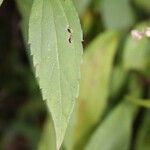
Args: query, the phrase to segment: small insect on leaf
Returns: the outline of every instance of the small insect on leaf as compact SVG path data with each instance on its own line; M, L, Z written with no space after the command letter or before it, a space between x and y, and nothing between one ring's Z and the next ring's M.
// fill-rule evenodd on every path
M68 26L67 30L69 34L69 38L68 39L69 43L72 43L72 36L73 32L71 28Z
M71 29L69 28L66 30L70 33L71 33Z

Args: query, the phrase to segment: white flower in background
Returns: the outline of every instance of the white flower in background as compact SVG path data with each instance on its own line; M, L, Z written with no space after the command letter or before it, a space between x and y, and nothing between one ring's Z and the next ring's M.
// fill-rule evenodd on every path
M150 27L147 27L145 31L145 35L148 37L150 37Z
M135 29L131 31L131 36L136 40L140 40L145 36L149 38L150 38L150 27L147 27L144 31L140 31Z
M143 32L141 32L137 30L132 30L131 33L132 37L137 40L141 40L143 36Z

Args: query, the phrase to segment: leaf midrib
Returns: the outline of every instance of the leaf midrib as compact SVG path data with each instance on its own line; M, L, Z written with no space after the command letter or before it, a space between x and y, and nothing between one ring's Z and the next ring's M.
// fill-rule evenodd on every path
M56 53L57 57L56 55L58 67L59 77L59 85L60 99L60 105L62 105L62 101L61 103L62 97L62 91L60 81L61 83L60 70L60 64L59 59L58 46L58 34L56 30L56 24L54 15L54 11L52 7L51 3L50 1L50 6L52 10L52 13L53 21L52 21L54 24L55 37L56 45ZM62 107L60 107L61 109L61 122L62 120Z

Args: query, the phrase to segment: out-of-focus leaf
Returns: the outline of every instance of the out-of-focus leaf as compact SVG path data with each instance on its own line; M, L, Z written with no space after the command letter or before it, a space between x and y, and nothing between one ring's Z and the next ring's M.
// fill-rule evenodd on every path
M109 83L112 69L113 61L114 57L116 53L119 40L119 34L115 32L109 32L109 31L105 33L98 36L90 45L85 51L83 59L82 71L81 75L80 90L78 105L77 123L76 132L76 138L78 142L82 142L80 141L85 140L87 139L85 138L92 128L100 119L107 105L107 99L109 88Z
M93 21L94 19L90 11L88 11L83 15L82 22L82 28L84 35L87 35L89 32L93 24Z
M150 14L150 0L134 0L135 4L136 4L141 8L146 11Z
M99 13L100 7L103 0L94 0L91 2L92 8L95 12Z
M137 131L139 131L137 137L136 143L135 146L135 150L149 150L150 148L150 110L147 110L146 114L144 116L144 120L139 130Z
M38 94L39 97L35 97L35 99L32 98L32 100L25 104L24 105L19 111L18 116L18 120L20 120L22 122L26 122L26 118L28 118L30 120L36 120L37 118L38 113L45 114L46 116L46 107L44 102L40 100L42 99L41 98Z
M20 23L21 27L23 36L25 44L27 50L26 51L28 55L28 58L30 62L30 64L32 67L33 68L32 58L30 56L28 41L28 35L29 23L29 19L31 11L31 7L32 7L33 0L16 0L17 5L19 10L21 14L21 25Z
M144 38L140 40L136 40L131 37L131 35L130 34L125 44L124 50L123 61L123 65L126 70L134 70L139 71L146 74L150 75L150 68L149 70L150 64L150 43L148 38L144 37ZM141 30L141 31L145 29L149 24L149 22L145 23L143 23L136 27L136 29Z
M79 89L80 67L80 63L82 55L82 43L81 45L82 37L82 33L80 25L79 19L75 10L73 4L71 0L64 0L66 1L58 0L34 0L31 12L29 23L29 41L31 50L31 54L33 57L33 62L35 67L36 73L42 93L43 97L47 104L53 120L56 133L57 150L60 147L63 141L70 116L73 111L75 100L77 98Z
M3 0L0 0L0 6L2 4Z
M124 101L116 107L108 116L100 125L91 138L89 142L86 147L86 150L125 150L129 150L130 142L131 141L132 125L136 110L136 108L135 106L130 104L125 101Z
M142 87L139 81L139 76L138 75L133 73L133 75L131 72L128 82L127 93L124 94L127 94L126 97L131 97L134 99L126 99L129 100L136 101L136 100L141 98L142 94L143 90L142 92Z
M111 81L110 88L109 87L110 91L110 96L113 97L117 96L121 91L126 81L127 75L127 73L124 69L123 71L122 65L118 65L113 68L113 69Z
M16 0L18 7L22 17L21 24L22 29L24 38L27 45L28 37L28 32L29 18L30 14L33 1L34 0Z
M131 26L132 26L135 21L134 15L130 5L130 1L128 0L103 0L101 4L101 11L103 20L106 27L106 28L111 29L125 29Z
M56 150L55 134L55 132L54 127L52 121L53 120L48 120L45 124L44 131L43 129L43 134L40 141L38 148L38 150Z
M74 146L74 142L75 138L74 134L75 132L76 118L76 109L74 109L74 112L73 112L69 123L67 128L65 137L64 141L63 146L65 150L73 150Z
M77 10L80 16L81 15L85 12L85 11L87 7L88 7L90 2L92 1L90 0L73 0L74 3Z
M146 108L150 108L150 99L138 99L131 96L127 96L127 99L135 104Z

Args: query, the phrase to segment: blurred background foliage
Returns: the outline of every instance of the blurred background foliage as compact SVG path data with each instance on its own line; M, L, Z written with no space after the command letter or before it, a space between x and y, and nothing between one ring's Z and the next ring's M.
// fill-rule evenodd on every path
M129 33L133 29L138 29L142 32L146 27L150 27L150 0L73 0L80 17L84 36L84 40L83 44L84 48L83 63L81 67L81 71L80 94L66 134L62 149L67 150L80 150L84 149L91 150L150 150L150 57L150 39L145 37L141 40L134 40ZM51 120L47 121L47 109L41 97L40 91L32 70L32 65L28 57L29 52L27 43L28 27L28 23L32 0L5 0L0 9L0 101L0 150L51 150L55 149L53 127Z

